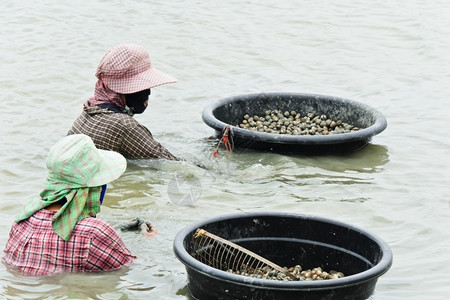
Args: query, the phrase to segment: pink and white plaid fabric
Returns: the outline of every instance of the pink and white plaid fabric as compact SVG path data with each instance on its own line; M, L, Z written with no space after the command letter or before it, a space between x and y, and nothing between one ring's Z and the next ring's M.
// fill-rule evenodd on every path
M118 107L122 110L124 110L126 105L126 100L125 95L116 92L110 89L100 80L98 80L95 87L94 97L90 98L84 103L84 107L89 107L96 106L103 103L112 103Z
M102 59L98 67L96 75L98 79L105 83L108 88L120 94L129 94L148 89L164 84L176 82L175 78L160 71L152 67L151 61L148 53L142 46L133 44L122 44L109 51Z
M97 69L96 76L98 80L95 87L94 97L90 98L83 106L88 107L95 106L107 102L112 103L121 109L125 109L126 103L125 94L129 94L152 88L164 84L176 82L176 79L152 67L149 54L142 46L133 44L122 44L109 51L102 59Z
M3 259L6 263L17 268L27 275L46 275L61 271L78 272L88 272L114 270L131 263L136 257L127 248L118 234L113 227L100 219L92 218L85 218L78 222L70 238L67 242L57 235L52 226L52 219L56 212L42 209L26 220L18 224L14 223L11 229L8 242L5 247Z

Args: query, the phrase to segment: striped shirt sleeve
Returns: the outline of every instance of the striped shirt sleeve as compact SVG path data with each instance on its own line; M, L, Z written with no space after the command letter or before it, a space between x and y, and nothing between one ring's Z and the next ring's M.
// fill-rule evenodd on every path
M109 110L95 106L86 108L81 115L74 123L68 134L85 134L91 137L97 148L119 152L127 158L132 159L137 159L160 158L177 161L179 159L173 155L164 147L154 139L150 131L144 126L126 114L120 113L115 113Z
M168 150L155 140L153 138L151 132L144 126L139 124L128 128L124 134L120 152L124 154L125 157L134 158L162 158L170 160L178 160L178 158L171 154Z

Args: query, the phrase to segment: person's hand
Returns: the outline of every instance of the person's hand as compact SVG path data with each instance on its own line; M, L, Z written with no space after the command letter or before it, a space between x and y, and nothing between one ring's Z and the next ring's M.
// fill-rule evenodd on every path
M149 221L144 221L144 220L140 218L136 218L120 225L117 227L123 231L140 231L146 238L154 236L157 234L157 231Z
M142 234L147 238L157 235L158 232L157 231L149 221L146 221L140 225L141 231Z

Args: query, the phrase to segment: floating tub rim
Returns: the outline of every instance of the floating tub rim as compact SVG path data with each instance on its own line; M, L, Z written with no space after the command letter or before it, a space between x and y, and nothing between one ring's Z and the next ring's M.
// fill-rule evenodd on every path
M380 133L387 127L387 122L385 116L379 111L366 104L345 98L319 94L303 93L277 92L267 92L265 93L252 93L237 95L221 99L206 106L203 111L202 118L207 125L218 131L222 131L227 126L231 126L233 134L241 138L272 143L287 144L329 144L342 143L365 140L369 141L371 137ZM216 118L213 113L216 109L244 98L255 98L260 96L275 97L296 97L321 99L325 99L360 107L373 114L375 119L374 124L356 131L342 134L322 135L286 135L252 131L247 129L239 128L232 124L228 124Z
M313 215L279 212L252 212L250 213L236 213L217 216L188 226L181 230L175 237L173 247L174 252L178 259L187 267L205 276L223 281L256 288L265 288L285 290L324 290L347 287L355 285L359 285L370 280L375 280L388 271L392 264L393 258L392 251L387 243L377 236L359 227L336 220ZM361 232L380 246L381 260L371 268L362 272L336 279L316 281L278 281L254 278L234 274L218 269L209 266L198 261L187 252L184 246L184 239L190 233L208 224L242 217L249 218L277 217L282 218L295 218L308 219L331 224L346 228L350 230Z

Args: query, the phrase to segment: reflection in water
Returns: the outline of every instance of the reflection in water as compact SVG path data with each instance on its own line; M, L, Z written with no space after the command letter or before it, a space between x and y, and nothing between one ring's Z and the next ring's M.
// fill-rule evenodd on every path
M127 275L129 268L126 267L120 270L102 273L68 273L64 272L49 276L37 277L30 277L21 275L11 269L9 275L5 275L1 278L2 282L9 282L4 286L5 292L9 299L48 299L50 294L53 298L64 299L108 299L118 299L127 293L126 291L121 291L121 289L128 289L123 280Z
M258 152L246 151L242 153L244 157L239 163L242 167L257 160L260 164L273 165L285 161L287 156L296 162L296 167L302 168L307 166L314 167L336 172L356 171L364 173L379 172L382 168L389 160L388 150L385 146L369 144L361 150L355 152L343 155L308 156L296 155L285 155L262 152ZM250 156L255 156L253 160L249 159Z
M205 170L187 162L174 162L145 160L139 161L129 161L127 171L123 176L114 182L114 189L107 196L111 201L107 202L107 207L134 209L145 208L147 204L156 202L163 203L171 202L176 205L182 200L190 205L194 205L201 201L203 193L207 198L219 194L224 200L235 197L242 197L249 200L256 196L265 199L284 197L290 201L324 201L334 199L338 201L361 202L371 198L363 196L365 187L373 183L373 174L382 171L385 164L389 161L388 150L384 146L369 144L362 150L351 154L335 156L293 156L270 153L250 151L222 152L219 157L209 157L201 162L210 168ZM206 142L200 150L204 153L209 153L213 150L208 148L210 143ZM180 182L184 184L174 189L173 185Z
M179 289L176 293L178 295L183 295L188 297L186 299L192 300L194 299L191 295L189 289L189 288L186 284L183 288Z
M275 178L279 178L287 182L292 181L298 183L298 180L312 178L318 178L324 175L326 177L346 180L349 179L357 179L359 175L373 173L382 171L384 166L389 160L387 148L377 145L369 145L361 150L351 154L336 156L292 156L270 153L246 151L230 154L227 158L235 164L240 166L238 172L246 172L259 174L268 180ZM265 176L270 172L270 177Z
M415 283L423 281L431 298L445 299L449 293L445 268L439 267L448 260L448 235L450 203L443 195L447 195L449 142L444 132L448 121L446 102L449 97L447 57L449 42L441 37L449 34L449 2L444 0L422 1L264 1L218 2L213 6L204 0L193 5L187 1L134 1L132 6L121 0L107 6L101 1L24 1L5 1L0 20L4 43L0 44L1 90L3 97L0 122L0 245L5 245L13 218L27 199L39 195L45 179L45 157L51 145L65 135L80 112L83 102L92 95L95 78L93 73L105 51L117 43L130 42L139 43L149 48L156 67L172 72L179 82L175 85L153 89L148 112L135 118L151 130L156 139L185 162L168 163L156 160L128 161L128 168L123 176L109 185L99 218L113 225L138 217L150 220L160 234L146 241L133 232L120 233L125 243L138 258L127 272L99 274L63 274L47 278L25 278L0 265L0 298L15 299L69 298L69 293L82 299L188 299L186 287L186 271L173 255L171 242L178 231L193 222L226 213L254 211L283 211L333 217L365 227L390 243L396 256L393 269L379 280L376 292L379 299L422 299L423 287ZM378 109L388 117L389 129L373 139L383 145L369 144L359 151L347 155L311 157L237 150L230 153L220 149L218 158L210 158L217 142L203 140L213 132L201 119L202 108L216 100L239 94L271 91L316 93L354 99ZM192 206L179 206L171 199L169 186L174 178L198 180L201 191L198 201ZM196 168L193 163L203 163L209 170ZM419 278L422 274L435 274L430 278ZM124 11L133 14L133 18L124 17Z

